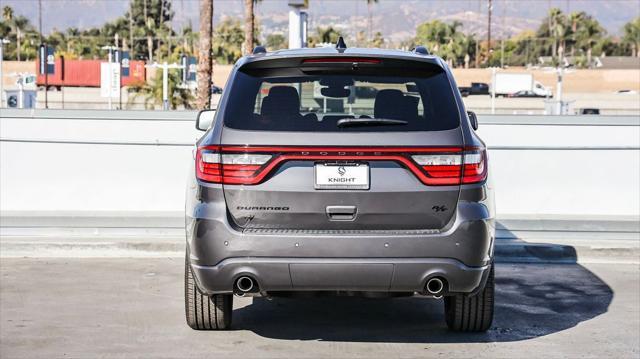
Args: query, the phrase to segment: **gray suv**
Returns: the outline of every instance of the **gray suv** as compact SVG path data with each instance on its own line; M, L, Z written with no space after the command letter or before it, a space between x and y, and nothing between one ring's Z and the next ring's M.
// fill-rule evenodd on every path
M398 297L420 295L443 299L447 326L454 331L486 331L492 323L494 303L493 253L495 233L493 193L489 180L486 147L474 131L478 126L474 113L466 112L452 74L442 59L431 55L421 46L412 51L346 48L339 45L335 47L267 52L261 47L235 64L211 125L204 124L205 111L200 114L196 127L207 131L197 143L187 191L186 216L187 249L185 271L185 300L187 324L193 329L210 330L229 329L231 324L233 296L259 296L360 295L370 297Z

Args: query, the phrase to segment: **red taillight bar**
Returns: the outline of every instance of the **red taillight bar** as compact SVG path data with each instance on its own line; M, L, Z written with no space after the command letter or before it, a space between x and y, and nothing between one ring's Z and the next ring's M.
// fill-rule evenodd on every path
M341 161L393 161L401 164L415 175L425 185L455 185L482 182L486 177L486 156L483 149L472 147L467 148L455 147L348 147L280 146L246 146L231 145L227 146L207 146L199 147L196 156L196 176L203 181L217 183L251 185L259 184L281 164L287 161L296 160ZM427 154L435 156L459 156L458 165L419 165L411 156L417 154ZM223 163L226 155L239 157L250 162L251 155L255 157L269 158L268 160L260 159L260 164L235 164ZM219 158L217 163L206 163L202 156L203 152L213 158ZM462 158L467 158L467 154L474 154L468 158L475 160L481 159L479 163L462 164ZM271 157L264 155L268 153Z
M249 146L227 145L225 146L207 146L207 148L221 148L223 152L254 153L277 153L304 152L308 153L312 152L319 153L326 152L345 153L409 153L413 154L418 153L446 152L454 153L458 153L462 151L462 147L396 147L392 146L388 147L362 147L312 146Z

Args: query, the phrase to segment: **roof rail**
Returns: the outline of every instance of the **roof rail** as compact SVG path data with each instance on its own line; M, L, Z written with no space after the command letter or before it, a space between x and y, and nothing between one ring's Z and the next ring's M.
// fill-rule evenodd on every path
M253 49L252 54L266 54L267 52L266 48L263 46L257 46Z
M431 55L425 46L416 46L412 51L417 54L426 55Z

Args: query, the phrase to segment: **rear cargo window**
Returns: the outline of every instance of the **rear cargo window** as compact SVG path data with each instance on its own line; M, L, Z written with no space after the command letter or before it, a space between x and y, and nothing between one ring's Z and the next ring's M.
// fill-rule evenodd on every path
M244 130L335 132L408 131L436 131L457 128L460 122L457 105L447 75L441 69L421 76L397 76L397 71L391 76L384 76L384 70L379 76L324 73L320 74L296 76L273 76L269 77L239 71L231 87L224 117L225 127Z

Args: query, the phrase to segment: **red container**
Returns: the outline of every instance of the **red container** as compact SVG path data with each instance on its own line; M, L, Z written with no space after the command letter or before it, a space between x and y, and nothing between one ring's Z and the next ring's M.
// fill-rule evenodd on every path
M103 60L64 60L64 80L62 77L63 71L63 64L61 59L55 59L55 74L49 74L47 81L49 86L87 87L100 87L100 64ZM146 73L143 61L131 61L130 62L129 77L122 77L122 86L144 83L146 78ZM37 74L36 85L45 85L45 75ZM39 61L36 59L36 73L39 73Z

